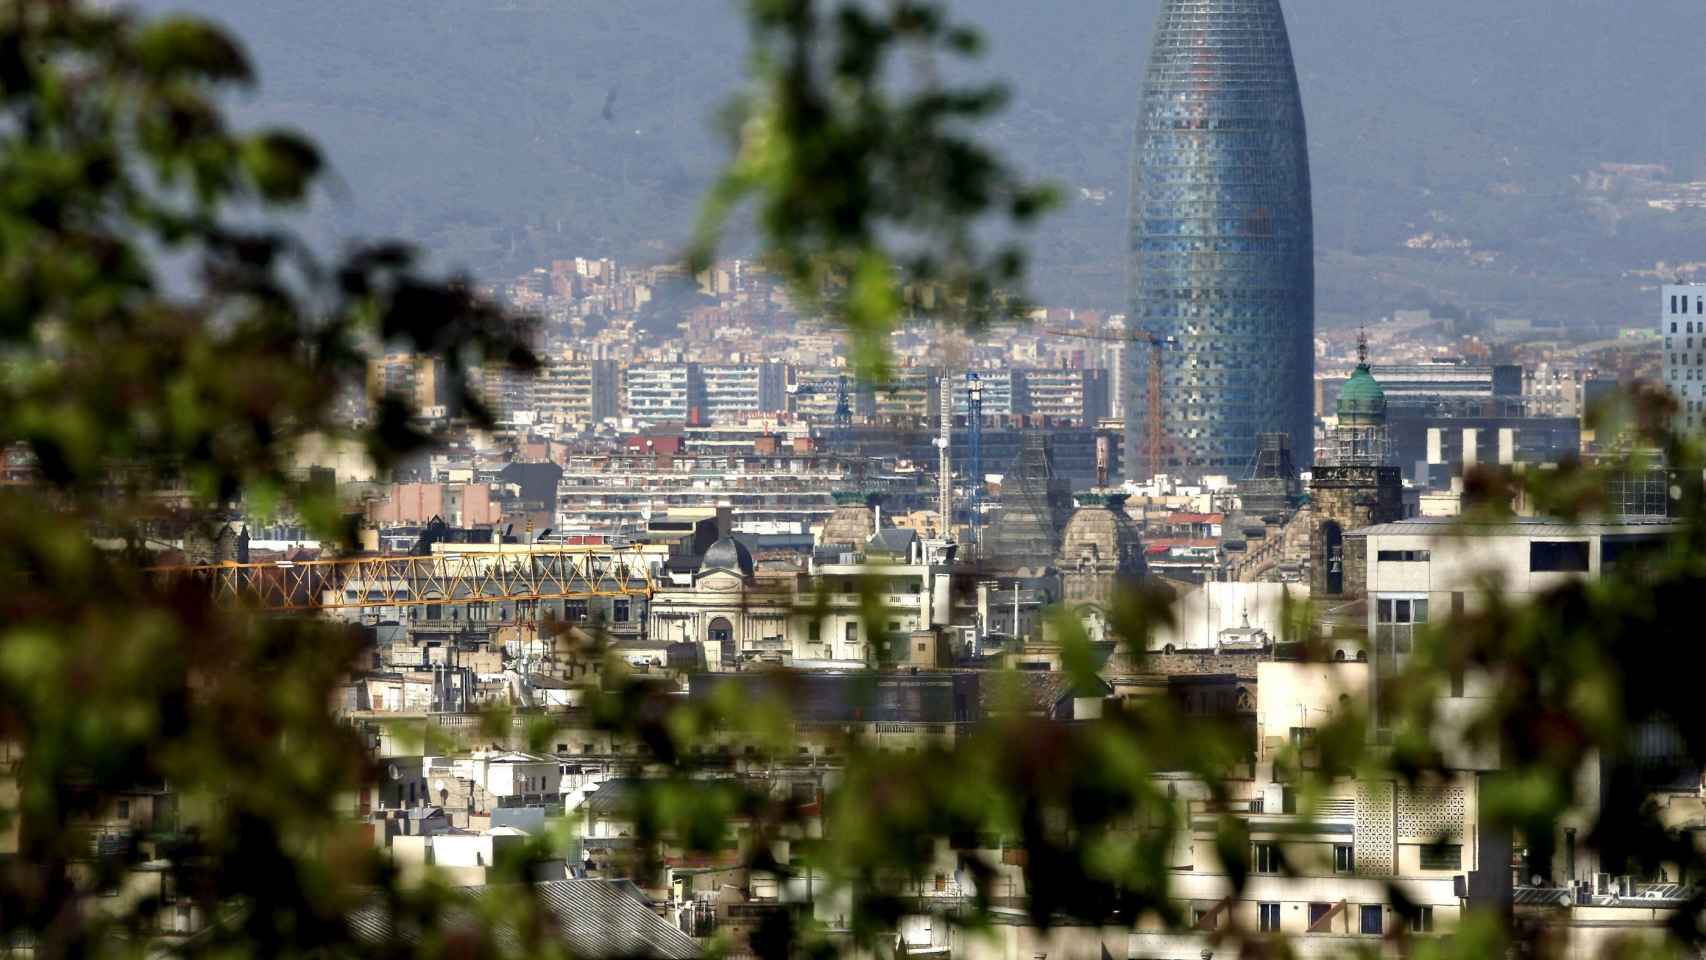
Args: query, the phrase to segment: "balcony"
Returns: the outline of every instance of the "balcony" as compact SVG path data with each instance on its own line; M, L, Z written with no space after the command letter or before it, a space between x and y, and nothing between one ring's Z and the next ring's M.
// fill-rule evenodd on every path
M1351 798L1324 798L1310 817L1304 812L1270 808L1281 805L1267 803L1263 796L1246 799L1237 799L1218 804L1210 800L1192 800L1189 806L1189 817L1192 828L1198 831L1214 831L1217 827L1216 819L1226 815L1245 820L1252 835L1262 833L1336 837L1353 835L1355 819L1355 800Z

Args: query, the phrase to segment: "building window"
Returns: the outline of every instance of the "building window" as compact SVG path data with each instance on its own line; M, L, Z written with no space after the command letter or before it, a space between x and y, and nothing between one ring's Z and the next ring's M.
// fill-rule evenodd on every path
M1409 920L1409 927L1411 932L1421 934L1432 933L1434 929L1433 906L1419 906L1414 908Z
M1380 935L1383 931L1383 907L1379 905L1363 905L1360 909L1360 932L1365 935Z
M1277 845L1269 843L1254 843L1252 847L1252 872L1260 874L1274 874L1280 872L1280 859Z
M1311 930L1325 918L1332 908L1331 904L1325 903L1309 903L1309 923Z
M1377 555L1378 562L1428 562L1430 558L1430 551L1424 550L1380 550Z
M817 643L821 642L821 621L814 619L807 624L807 640L811 643Z
M1334 870L1338 873L1355 873L1354 846L1349 844L1335 844L1334 849Z
M586 621L588 614L588 606L586 600L568 600L565 604L565 620L571 623L580 623Z
M845 625L845 641L850 644L858 642L858 627L857 623L850 622Z
M1406 655L1411 652L1417 628L1425 625L1428 621L1428 600L1418 598L1410 599L1382 598L1377 601L1376 651L1378 656Z
M1458 844L1432 844L1422 848L1420 852L1420 868L1427 870L1459 870L1462 866L1462 847Z
M1280 928L1280 903L1259 903L1260 928L1261 932L1278 932Z
M1587 572L1589 568L1589 556L1590 544L1585 541L1533 541L1530 546L1530 572Z
M618 599L613 601L613 607L612 620L616 623L625 623L629 622L631 612L630 605L630 601L626 599Z

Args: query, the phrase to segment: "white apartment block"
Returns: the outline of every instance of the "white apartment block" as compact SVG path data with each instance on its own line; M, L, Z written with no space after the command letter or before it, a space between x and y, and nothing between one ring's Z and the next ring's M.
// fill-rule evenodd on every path
M779 412L785 409L786 401L785 385L786 369L783 364L771 362L754 363L704 364L699 367L703 386L705 413L712 423L739 423L754 415Z
M1706 424L1706 285L1666 285L1662 288L1660 333L1663 338L1663 383L1679 403L1678 427L1692 431Z
M1023 411L1019 396L1023 389L1016 382L1020 376L1012 369L993 370L984 369L976 371L981 392L981 412L984 417L1006 417ZM953 412L956 416L965 416L969 408L969 385L964 375L958 375L952 384Z
M704 381L699 363L632 364L624 371L622 407L622 414L642 423L687 422L695 416L703 417L706 398Z

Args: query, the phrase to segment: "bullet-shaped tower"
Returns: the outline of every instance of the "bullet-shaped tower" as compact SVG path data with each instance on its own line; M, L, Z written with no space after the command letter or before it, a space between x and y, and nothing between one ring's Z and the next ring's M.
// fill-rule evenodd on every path
M1260 433L1287 432L1295 456L1312 450L1314 290L1312 204L1304 115L1285 22L1278 0L1163 0L1158 16L1137 122L1131 207L1132 323L1135 334L1160 340L1162 462L1150 464L1145 433L1150 419L1148 378L1154 368L1148 348L1127 350L1126 461L1137 478L1161 472L1193 477L1221 473L1239 476L1250 466Z

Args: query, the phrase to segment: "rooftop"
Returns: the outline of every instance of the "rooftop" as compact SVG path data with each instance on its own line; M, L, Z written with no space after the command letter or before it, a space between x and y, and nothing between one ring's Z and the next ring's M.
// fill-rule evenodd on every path
M1364 536L1513 536L1517 537L1651 535L1677 534L1683 531L1683 525L1673 520L1655 517L1624 517L1596 520L1569 521L1555 518L1517 517L1495 521L1485 521L1453 517L1418 517L1360 528L1354 533Z

